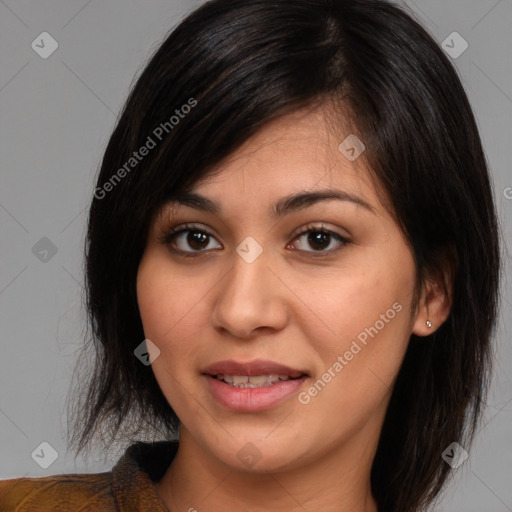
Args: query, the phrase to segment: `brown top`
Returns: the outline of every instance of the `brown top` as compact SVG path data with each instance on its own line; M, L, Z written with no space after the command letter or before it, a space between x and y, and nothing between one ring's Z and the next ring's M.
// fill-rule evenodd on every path
M87 474L66 474L35 478L18 478L0 481L0 512L152 512L169 512L157 492L155 484L164 474L176 454L178 446L178 441L160 441L152 443L137 442L129 446L124 454L110 472Z

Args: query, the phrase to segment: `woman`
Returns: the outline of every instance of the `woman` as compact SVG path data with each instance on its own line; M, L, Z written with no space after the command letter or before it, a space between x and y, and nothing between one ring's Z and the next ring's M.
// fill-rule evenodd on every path
M0 487L5 510L25 510L26 503L43 510L102 510L219 511L237 507L246 510L409 512L429 509L453 470L464 461L475 431L490 372L490 345L496 322L500 268L498 228L488 170L471 108L451 62L425 30L399 7L381 0L214 0L201 6L178 26L157 50L132 90L105 153L90 210L86 252L87 303L97 358L92 380L77 403L72 443L80 453L97 433L110 444L127 424L134 434L152 426L155 442L133 442L112 472L4 481Z

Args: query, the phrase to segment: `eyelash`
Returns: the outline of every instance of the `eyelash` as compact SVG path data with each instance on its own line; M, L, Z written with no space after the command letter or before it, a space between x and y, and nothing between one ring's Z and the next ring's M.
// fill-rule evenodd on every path
M187 257L195 257L199 256L203 253L208 252L207 250L191 251L183 251L179 249L171 248L173 241L179 234L190 231L195 231L215 239L215 235L205 228L194 224L187 224L171 228L164 233L159 242L168 246L172 252ZM327 229L322 225L312 225L308 224L304 229L293 236L293 241L308 233L320 233L328 235L336 239L341 243L338 248L327 251L320 250L318 251L298 251L302 253L306 253L315 258L322 257L336 253L345 246L351 243L348 239L342 236L337 233Z

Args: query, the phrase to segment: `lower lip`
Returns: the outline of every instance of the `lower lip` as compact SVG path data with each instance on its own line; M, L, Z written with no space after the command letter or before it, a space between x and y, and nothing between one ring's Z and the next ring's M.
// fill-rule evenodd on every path
M204 375L208 383L210 391L218 403L229 409L244 412L255 412L265 410L274 406L297 391L306 380L306 376L296 379L278 382L269 386L257 388L240 388L231 386L220 380L210 375Z

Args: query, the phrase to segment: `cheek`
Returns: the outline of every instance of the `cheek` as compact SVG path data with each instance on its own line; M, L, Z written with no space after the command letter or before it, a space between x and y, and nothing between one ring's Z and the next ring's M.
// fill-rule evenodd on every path
M371 258L366 265L362 260L356 264L336 269L329 273L311 275L291 276L297 296L305 298L304 302L309 308L308 319L302 315L297 317L303 328L311 333L317 329L318 334L323 333L321 346L328 351L337 351L358 337L364 342L365 336L369 338L368 329L373 334L394 331L405 333L409 326L409 308L414 286L414 266L411 258L402 256L399 266L393 262L393 255L389 254L386 258Z
M153 370L163 390L170 389L171 383L166 380L173 381L174 376L181 381L192 378L196 368L191 367L196 360L200 335L205 329L208 316L205 310L207 294L215 282L206 277L197 280L169 265L168 257L157 248L150 248L145 254L139 266L137 278L137 297L145 336L158 346L161 355L152 363Z
M303 394L299 396L300 403L305 405L312 421L320 431L323 427L321 421L327 410L336 411L331 420L331 428L335 431L342 431L349 426L359 429L377 410L382 413L401 365L410 338L407 295L397 287L398 281L386 288L382 282L377 286L369 286L364 279L360 281L354 275L345 289L346 293L338 302L338 307L332 302L330 311L324 310L325 317L336 335L329 333L323 336L314 335L314 329L307 327L309 340L319 357L315 366L315 377Z
M180 418L186 417L187 411L191 410L191 414L199 414L200 410L195 410L195 402L189 403L189 395L182 390L191 388L187 381L194 374L194 369L190 367L190 362L194 360L194 345L195 333L200 327L193 315L194 307L199 300L197 288L194 294L189 287L181 286L179 274L169 272L169 266L157 252L149 250L145 254L139 266L137 277L137 298L145 337L153 342L160 349L160 354L153 362L151 367L159 386L170 405Z
M193 325L194 308L200 306L201 290L196 286L190 286L190 281L170 266L164 255L160 255L158 250L150 248L144 255L139 266L137 277L137 298L145 335L157 344L166 344L175 337L177 331L184 333L186 338L186 332Z
M373 253L366 263L361 258L356 265L336 270L336 276L318 280L300 280L302 289L299 293L309 299L308 304L316 315L309 315L309 321L302 317L301 327L319 357L315 370L318 384L311 390L313 411L318 407L318 413L329 404L336 404L340 408L367 414L381 402L390 390L402 362L410 336L410 304L414 287L415 269L411 253L404 251L382 251L377 259Z

